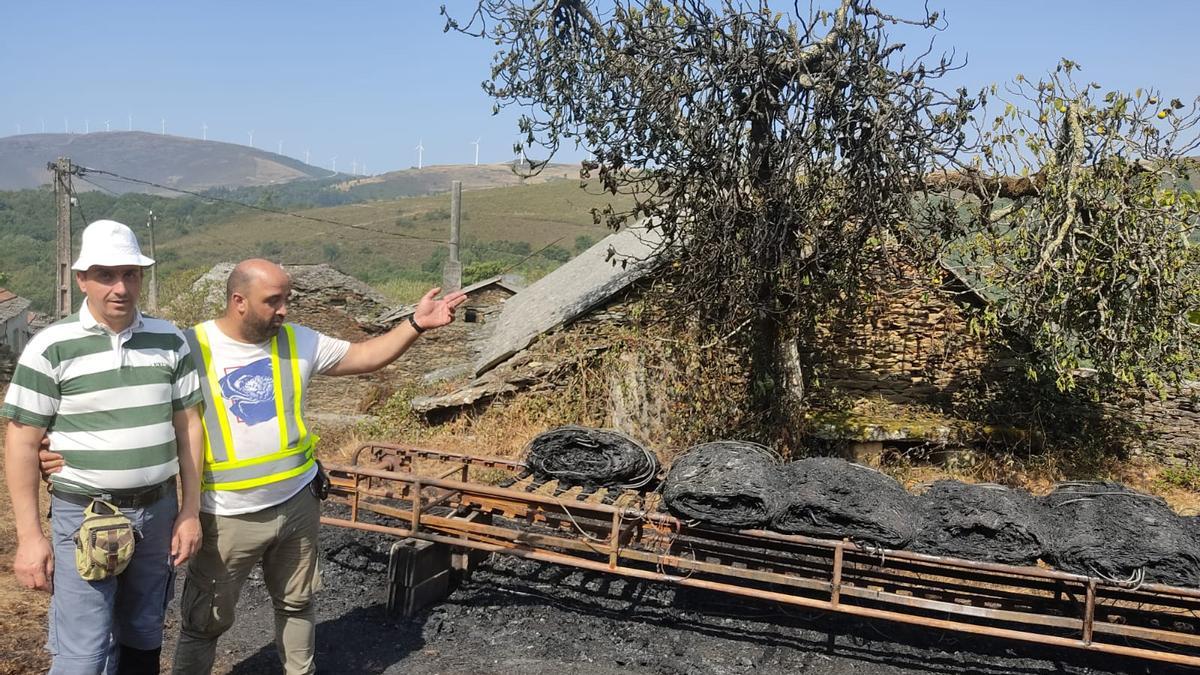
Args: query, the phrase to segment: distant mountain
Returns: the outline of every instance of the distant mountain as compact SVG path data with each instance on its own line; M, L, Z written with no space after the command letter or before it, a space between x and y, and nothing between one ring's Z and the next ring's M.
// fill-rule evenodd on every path
M52 181L46 165L60 157L69 157L74 164L100 169L181 189L202 190L217 187L245 187L278 184L300 179L331 176L330 172L289 157L241 145L135 131L131 132L98 132L86 134L30 134L0 138L0 190L16 190L35 187ZM88 179L116 192L150 192L171 194L165 191L93 175ZM86 182L76 180L76 189L81 191L95 189Z
M387 199L434 194L449 191L453 180L462 181L464 190L471 190L528 184L538 184L557 180L578 179L580 166L576 164L548 164L534 176L522 177L523 172L514 171L514 165L510 163L471 165L439 165L395 171L368 177L358 177L334 184L330 188L346 191L364 199Z

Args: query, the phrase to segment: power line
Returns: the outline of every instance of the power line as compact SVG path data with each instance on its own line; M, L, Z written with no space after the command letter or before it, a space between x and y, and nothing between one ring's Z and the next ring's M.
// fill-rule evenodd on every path
M541 253L550 247L555 245L566 237L566 235L564 235L537 250L532 252L513 265L507 268L500 273L500 277L506 274L530 259L535 256Z
M80 174L89 173L104 175L120 180L196 197L202 199L220 203L224 203L252 210L347 228L406 239L441 244L450 243L445 240L417 236L366 227L362 225L340 222L329 219L299 214L246 203L224 198L160 184L150 181L128 177L109 171L85 167L79 167Z
M73 209L78 211L83 222L82 223L85 228L90 223L83 208L82 201L79 199L78 194L72 185L68 189L68 193L73 201L73 205L77 208Z
M153 212L153 210L136 198L141 196L133 193L122 194L115 191L110 188L90 180L83 176L77 176L82 180L99 189L104 191L117 198L118 200L127 196L135 200L136 205L146 210L148 214ZM216 244L221 245L229 243L207 233L196 231L189 231L186 236L195 237ZM107 215L111 216L120 203L115 200Z

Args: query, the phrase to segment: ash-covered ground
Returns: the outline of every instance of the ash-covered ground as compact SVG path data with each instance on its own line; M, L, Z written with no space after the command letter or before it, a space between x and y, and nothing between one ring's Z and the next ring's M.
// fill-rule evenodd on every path
M661 584L643 582L495 555L445 600L407 621L386 614L387 553L394 537L325 526L322 531L322 589L318 601L317 664L321 673L472 674L580 674L653 673L672 674L805 673L828 675L963 673L983 675L1017 675L1115 673L1179 673L1161 665L1038 648L797 609ZM217 673L282 673L274 650L271 603L257 571L243 590L236 625L219 643ZM177 605L168 620L166 651L172 650L178 630Z

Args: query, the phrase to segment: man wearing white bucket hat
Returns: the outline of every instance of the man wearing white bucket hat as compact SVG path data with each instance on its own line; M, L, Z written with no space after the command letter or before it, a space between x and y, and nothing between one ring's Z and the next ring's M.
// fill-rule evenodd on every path
M169 322L141 315L137 308L143 268L155 262L141 253L135 234L122 223L100 219L84 229L79 257L72 267L85 298L77 313L53 324L35 336L21 354L0 415L8 418L5 467L12 499L18 544L13 566L17 580L28 588L52 591L47 648L54 657L50 673L158 673L165 605L173 595L174 566L190 558L200 545L199 505L202 440L199 382L185 337ZM38 512L38 445L47 434L51 450L63 456L64 467L51 477L51 537L43 532ZM177 498L176 475L183 490Z

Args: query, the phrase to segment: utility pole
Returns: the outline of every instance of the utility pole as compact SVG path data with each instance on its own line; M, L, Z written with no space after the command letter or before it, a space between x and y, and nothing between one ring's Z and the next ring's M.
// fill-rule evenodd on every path
M148 307L151 312L157 313L158 307L158 291L157 268L157 262L150 266L150 282L148 300ZM149 237L150 257L157 261L154 232L154 226L157 220L157 216L151 210L148 216L147 225L149 232Z
M72 164L70 159L60 157L56 162L48 164L47 168L55 173L54 183L57 218L56 241L56 313L59 318L68 316L72 312L71 272L70 268L71 264L72 244L70 227L71 219L71 198L72 190L71 177L77 170Z
M462 181L452 181L451 202L451 227L449 245L449 257L444 265L442 287L443 293L448 293L462 289L462 266L459 256L459 249L461 217Z

